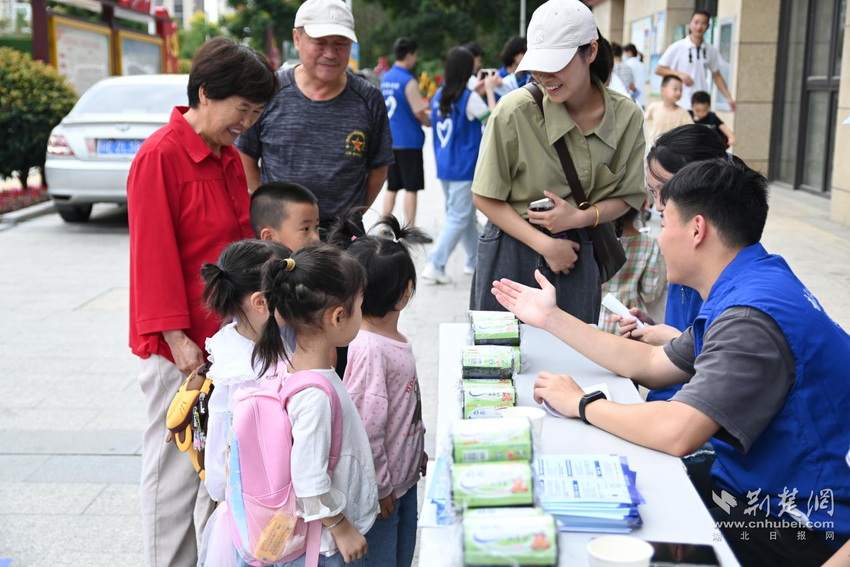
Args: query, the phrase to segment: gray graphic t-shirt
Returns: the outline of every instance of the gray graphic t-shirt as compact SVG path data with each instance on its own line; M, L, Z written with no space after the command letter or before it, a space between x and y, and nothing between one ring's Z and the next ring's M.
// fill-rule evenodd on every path
M312 191L318 199L321 222L327 222L352 207L366 204L366 184L368 171L393 163L392 142L386 107L380 90L349 72L346 87L340 95L329 101L311 101L296 86L293 68L277 72L281 82L281 90L267 106L258 122L238 138L235 145L238 150L261 161L261 182L284 181L299 183Z

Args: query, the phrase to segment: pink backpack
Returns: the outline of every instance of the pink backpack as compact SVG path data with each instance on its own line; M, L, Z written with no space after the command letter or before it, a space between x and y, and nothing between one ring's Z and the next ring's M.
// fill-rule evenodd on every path
M261 388L239 388L234 397L227 462L226 514L229 519L233 542L243 560L251 566L262 566L291 561L306 553L306 567L315 567L318 562L322 526L320 521L306 523L296 515L296 499L291 480L291 453L292 445L291 424L287 410L287 402L295 394L309 388L319 388L327 394L331 403L332 430L328 472L332 472L339 458L342 438L342 415L338 394L324 375L309 371L296 372L284 380L287 368L281 362L276 369L278 378L263 381Z

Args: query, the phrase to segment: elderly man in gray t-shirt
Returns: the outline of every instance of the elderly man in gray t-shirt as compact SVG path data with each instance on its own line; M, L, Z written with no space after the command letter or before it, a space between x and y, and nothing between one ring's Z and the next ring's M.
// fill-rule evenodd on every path
M301 65L278 72L282 89L267 106L258 122L240 136L235 144L241 155L250 191L269 181L285 181L298 183L310 189L318 199L321 225L326 229L337 216L352 207L372 204L386 179L388 166L393 160L391 135L385 103L378 89L347 71L352 42L356 41L353 16L343 1L337 0L309 0L300 7L296 15L293 39L301 59Z

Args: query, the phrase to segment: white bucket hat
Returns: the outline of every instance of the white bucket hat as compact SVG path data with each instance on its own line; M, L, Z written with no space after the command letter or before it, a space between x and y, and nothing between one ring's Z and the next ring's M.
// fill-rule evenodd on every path
M357 39L354 29L354 18L346 3L340 0L309 0L300 6L296 14L294 26L298 28L303 27L307 35L313 38L318 38L330 36L343 36L357 43Z
M578 0L550 0L535 10L528 27L527 50L516 71L526 71L552 73L559 71L568 65L580 47L598 39L597 27L592 13L588 7Z

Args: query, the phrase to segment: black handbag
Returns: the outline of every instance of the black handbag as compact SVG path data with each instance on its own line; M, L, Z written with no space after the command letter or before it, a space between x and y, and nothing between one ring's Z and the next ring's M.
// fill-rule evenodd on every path
M623 247L617 238L612 222L600 223L595 227L586 228L594 247L594 255L602 283L609 281L626 262L626 257ZM565 137L561 137L554 145L569 185L577 204L583 204L588 202L571 157L568 150ZM543 107L543 92L535 83L529 83L523 87L532 94L545 120L545 115Z

